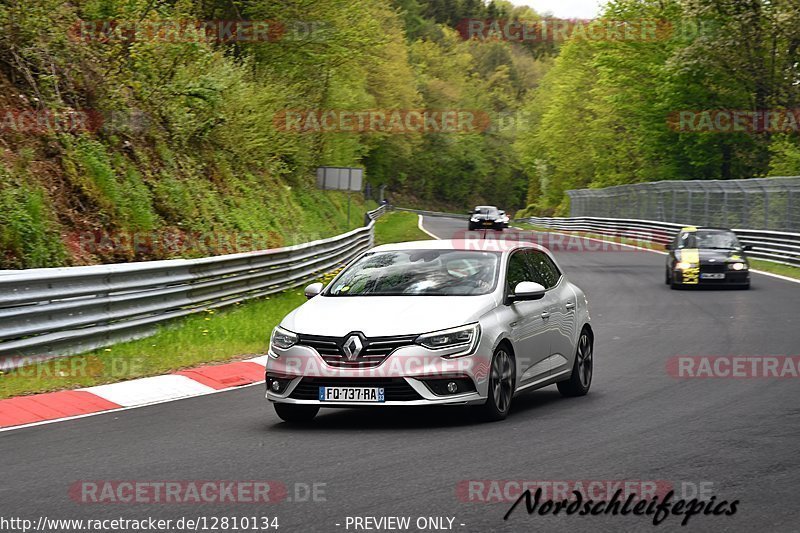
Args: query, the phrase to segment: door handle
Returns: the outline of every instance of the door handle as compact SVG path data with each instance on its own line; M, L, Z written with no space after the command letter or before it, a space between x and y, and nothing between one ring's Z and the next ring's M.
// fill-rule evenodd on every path
M544 319L548 319L550 317L550 313L548 312L542 312L541 314L541 318Z
M574 309L575 307L575 303L571 302L567 302L569 303L566 303L565 308L569 310L570 309Z

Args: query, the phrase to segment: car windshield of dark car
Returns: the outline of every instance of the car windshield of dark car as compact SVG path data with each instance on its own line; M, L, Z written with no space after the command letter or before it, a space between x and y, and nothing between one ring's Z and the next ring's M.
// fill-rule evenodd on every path
M696 232L687 232L681 235L678 242L678 249L690 248L707 249L735 249L741 246L734 232L708 231L698 231Z
M499 271L500 253L494 252L426 249L377 252L365 255L336 278L325 295L330 296L443 296L488 294L495 288Z

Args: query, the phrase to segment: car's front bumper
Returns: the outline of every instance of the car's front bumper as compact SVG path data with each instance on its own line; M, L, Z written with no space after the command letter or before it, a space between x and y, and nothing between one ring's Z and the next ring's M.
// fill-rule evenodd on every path
M706 286L720 285L741 286L750 284L749 270L745 270L739 271L729 270L722 272L715 271L710 273L702 267L686 271L677 269L673 270L673 279L676 284L691 286L701 285ZM725 278L717 279L709 279L702 276L707 273L718 274L723 273Z
M416 345L405 346L396 350L378 365L370 368L339 368L328 365L316 350L308 346L296 345L277 354L271 350L266 370L267 400L274 402L315 405L324 407L445 405L460 404L476 404L485 402L488 389L488 377L491 361L491 346L484 346L485 341L482 337L471 355L447 359L443 355L459 354L459 349L432 350ZM385 389L386 395L384 402L332 402L315 399L315 389L321 386L376 387ZM434 392L436 382L453 380L462 385L456 393L438 394ZM278 393L271 390L271 379L279 379L281 387Z
M306 405L317 405L323 407L358 407L381 406L404 406L480 404L485 402L485 396L481 396L475 391L465 393L442 396L435 395L421 380L413 378L396 378L403 381L417 396L406 399L391 399L381 402L340 401L333 402L307 398L305 394L300 397L297 393L302 383L308 390L307 377L294 377L282 394L276 394L268 388L266 398L273 402ZM362 378L362 382L353 385L364 387L378 387L383 388L387 384L366 378ZM326 382L336 386L336 381Z

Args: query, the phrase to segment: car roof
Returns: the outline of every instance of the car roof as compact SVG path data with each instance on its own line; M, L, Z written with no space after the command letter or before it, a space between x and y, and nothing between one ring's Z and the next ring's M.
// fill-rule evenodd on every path
M497 207L492 205L479 205L474 208L475 209L497 209Z
M549 252L546 248L534 243L525 241L517 241L509 239L487 239L466 238L462 239L434 240L415 241L395 243L382 245L376 247L371 250L377 252L388 251L407 250L426 249L449 250L480 251L509 253L515 249L524 248L529 248Z

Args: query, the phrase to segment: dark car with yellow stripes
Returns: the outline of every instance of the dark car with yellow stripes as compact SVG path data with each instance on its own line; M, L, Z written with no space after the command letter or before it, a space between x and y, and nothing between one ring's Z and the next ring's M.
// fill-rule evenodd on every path
M745 253L750 247L741 244L734 232L728 229L714 228L699 228L690 226L684 227L666 247L668 254L665 282L674 289L683 287L700 286L730 286L746 289L750 287L749 263Z

